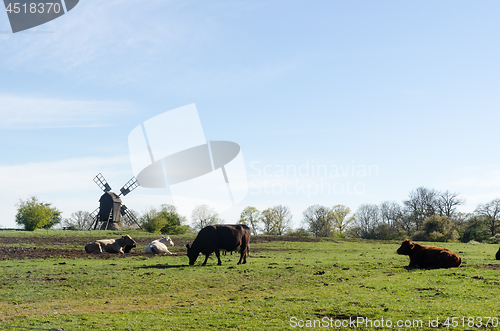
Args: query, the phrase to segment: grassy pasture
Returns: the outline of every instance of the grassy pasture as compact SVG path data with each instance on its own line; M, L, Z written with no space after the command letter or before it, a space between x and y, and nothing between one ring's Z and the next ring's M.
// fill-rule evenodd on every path
M408 257L395 254L400 243L356 240L326 240L300 241L294 238L255 237L251 242L251 254L246 265L236 266L238 256L230 255L222 257L223 266L217 266L215 257L205 267L199 266L203 260L201 255L195 266L188 266L184 245L195 236L171 236L176 244L171 250L180 256L138 256L98 258L94 257L0 260L0 329L13 330L5 325L46 329L59 328L66 330L275 330L306 329L326 329L327 324L333 329L398 329L405 330L429 329L429 320L440 320L434 325L445 329L447 317L458 317L454 330L491 329L491 325L485 328L486 317L500 318L498 310L500 298L500 264L494 258L498 245L450 243L441 244L462 256L464 263L461 268L430 270L407 270ZM46 245L59 249L83 249L82 242L86 242L89 232L39 230L32 233L21 231L0 231L0 246L29 247L36 238L39 246L46 239ZM129 231L132 237L142 243L159 236ZM372 328L367 322L352 326L335 328L350 319L354 321L372 320ZM101 232L96 237L117 237L117 233ZM469 317L483 317L482 327L476 319L471 325ZM379 325L382 319L393 323L391 328ZM399 328L395 324L400 320L408 324ZM142 251L145 244L141 244L135 250Z

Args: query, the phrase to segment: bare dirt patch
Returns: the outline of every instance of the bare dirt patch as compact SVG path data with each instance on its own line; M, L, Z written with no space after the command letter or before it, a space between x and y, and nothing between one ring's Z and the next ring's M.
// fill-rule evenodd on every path
M477 266L473 266L474 268L481 269L499 270L500 270L500 264L487 264L485 265Z
M84 249L64 249L44 248L30 247L32 248L20 247L0 247L0 260L9 260L32 259L62 258L86 258L91 257L97 259L122 258L132 256L143 256L150 257L155 256L136 252L131 252L127 254L87 254Z
M57 258L93 258L98 259L123 258L133 256L153 257L154 255L144 253L144 247L151 241L148 239L140 239L136 240L137 247L133 249L130 253L124 254L89 254L85 252L84 248L86 244L97 239L94 237L75 237L70 236L57 238L43 237L33 237L29 238L13 237L0 237L0 260L38 259ZM179 247L171 247L169 250L182 256L186 254L182 248L187 242L178 241ZM175 250L183 250L178 252Z
M91 258L98 259L123 258L133 256L153 257L154 255L144 253L144 247L151 242L151 239L143 238L135 239L137 247L127 254L89 254L85 252L84 247L87 243L96 240L95 236L76 237L69 235L66 237L59 237L55 238L49 237L0 237L0 260L40 259L55 258ZM332 239L323 239L308 237L263 236L252 236L251 241L250 256L255 253L265 250L295 250L293 249L265 248L267 249L252 247L252 244L278 241L299 242L318 242L324 240L336 241ZM186 256L185 245L194 241L183 238L174 240L175 246L169 248L170 251L177 254L177 256Z

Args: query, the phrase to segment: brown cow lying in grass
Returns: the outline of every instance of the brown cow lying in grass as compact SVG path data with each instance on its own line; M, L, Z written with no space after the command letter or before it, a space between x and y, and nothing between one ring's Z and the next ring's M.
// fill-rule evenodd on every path
M407 239L402 242L401 246L397 251L398 254L405 255L409 255L410 261L409 267L424 268L445 268L458 267L461 265L462 261L461 257L449 250L445 248L430 246L426 246L411 242L411 241Z
M87 253L124 253L125 246L128 253L132 247L135 247L135 241L128 235L127 235L117 239L105 239L97 240L86 245L85 249Z

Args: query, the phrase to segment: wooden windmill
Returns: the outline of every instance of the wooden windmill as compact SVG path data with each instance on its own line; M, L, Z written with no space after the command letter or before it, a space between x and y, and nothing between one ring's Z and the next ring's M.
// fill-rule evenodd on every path
M120 196L125 196L139 186L138 182L133 176L120 190L120 194L118 194L111 192L111 188L100 172L94 179L94 181L104 192L104 193L99 200L100 206L90 214L94 220L89 229L112 230L120 230L119 224L121 217L127 218L135 223L142 229L138 223L136 218L133 214L122 202Z

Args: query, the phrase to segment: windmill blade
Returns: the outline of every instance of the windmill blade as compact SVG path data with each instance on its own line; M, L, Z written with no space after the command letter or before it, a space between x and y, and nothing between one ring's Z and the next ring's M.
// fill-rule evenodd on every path
M122 204L120 208L120 213L123 217L124 216L126 215L126 211L129 209L126 207L127 206Z
M93 221L90 225L88 229L89 230L91 230L93 225L97 226L99 211L100 211L100 207L97 207L90 215L90 216L93 220Z
M122 205L120 209L120 211L121 215L129 220L129 225L132 221L133 222L142 230L144 230L140 225L137 219L133 213L124 205Z
M100 173L93 179L96 184L105 192L111 191L111 187L110 186L105 179L101 173Z
M125 196L139 186L139 183L135 177L132 177L120 190L121 194L120 192L119 196L121 195Z

